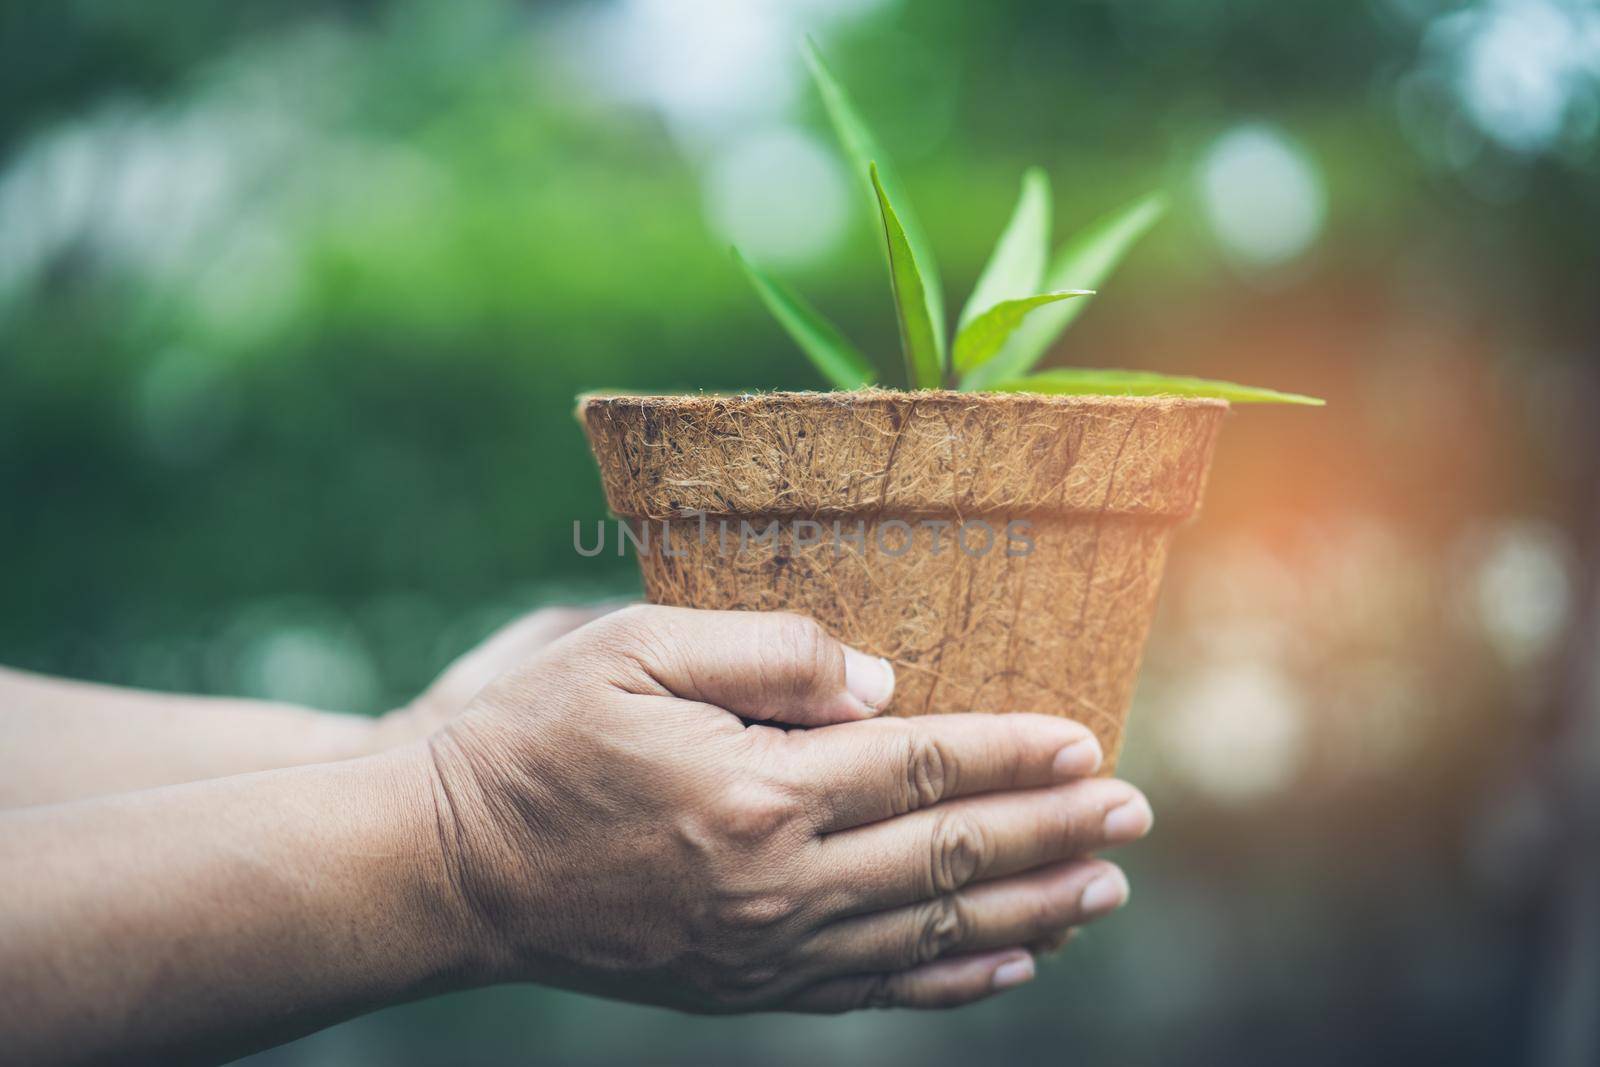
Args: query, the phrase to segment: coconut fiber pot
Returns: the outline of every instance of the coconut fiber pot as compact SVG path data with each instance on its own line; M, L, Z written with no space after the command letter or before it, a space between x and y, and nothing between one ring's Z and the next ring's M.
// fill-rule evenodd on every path
M585 397L579 411L598 463L609 505L630 531L650 602L715 609L789 610L811 615L849 644L892 660L898 677L891 713L905 715L974 711L1030 711L1074 717L1093 728L1114 767L1173 529L1198 509L1226 402L1207 399L869 391L857 392Z

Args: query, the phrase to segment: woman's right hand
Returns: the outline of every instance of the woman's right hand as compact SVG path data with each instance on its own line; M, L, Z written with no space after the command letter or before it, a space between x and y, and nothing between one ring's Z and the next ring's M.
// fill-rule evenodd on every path
M760 1010L836 1011L868 1006L946 1007L973 1001L1033 977L1028 948L1122 905L1128 885L1118 868L1090 854L1145 835L1152 819L1144 797L1126 782L1092 777L1102 758L1091 732L1065 719L1026 714L877 718L894 689L890 665L841 645L808 618L784 614L703 611L645 606L624 609L578 629L492 682L463 714L424 743L439 841L452 889L480 942L484 980L531 980L619 998L705 1012Z

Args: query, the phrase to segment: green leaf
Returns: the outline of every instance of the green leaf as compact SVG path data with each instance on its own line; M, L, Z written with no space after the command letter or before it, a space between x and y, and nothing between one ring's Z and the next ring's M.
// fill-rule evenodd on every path
M1169 395L1217 398L1236 403L1271 403L1324 406L1324 399L1222 381L1138 371L1077 368L1060 368L1044 371L1028 377L1006 381L992 387L995 391L1052 394Z
M1039 292L1048 252L1051 206L1050 186L1046 175L1040 168L1030 168L1023 176L1021 192L1014 211L991 256L980 275L958 321L958 333L982 313L1003 301Z
M1093 295L1091 290L1069 290L1000 301L968 323L958 334L954 345L953 362L956 372L965 374L979 367L992 358L1023 321L1026 315L1038 308L1073 297Z
M931 317L925 294L924 281L912 246L881 182L879 171L875 163L868 166L877 197L884 230L892 289L896 307L909 385L913 388L939 388L943 384L944 372L943 354L938 343L940 332Z
M843 87L830 71L814 43L808 38L803 42L802 49L834 130L846 155L849 168L861 183L867 200L869 219L879 215L879 195L868 173L874 161L878 164L881 182L898 206L900 223L925 283L922 288L927 317L934 325L934 339L941 367L945 358L945 310L940 276L931 246L915 214L896 170Z
M1045 284L1048 289L1098 288L1136 241L1154 225L1166 208L1163 194L1151 193L1100 220L1061 247L1045 275ZM989 388L996 382L1021 377L1035 366L1058 337L1087 305L1082 302L1066 302L1033 315L1018 329L999 354L962 386L967 389Z
M866 358L819 312L793 289L752 265L734 248L732 252L734 259L744 271L763 303L833 387L849 390L863 387L873 382L875 374Z

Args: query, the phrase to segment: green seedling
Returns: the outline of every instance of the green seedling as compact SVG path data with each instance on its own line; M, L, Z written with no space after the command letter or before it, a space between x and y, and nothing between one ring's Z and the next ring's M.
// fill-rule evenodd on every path
M1164 212L1166 199L1158 192L1145 195L1089 226L1050 255L1051 191L1045 172L1033 167L1023 175L1020 197L1010 219L959 316L953 340L948 338L941 282L932 249L890 161L840 82L834 76L809 40L802 50L850 170L858 177L871 217L879 221L901 341L904 379L909 388L979 390L1065 394L1174 395L1222 398L1237 403L1323 404L1318 398L1219 381L1134 371L1069 368L1034 371L1049 348L1087 306L1086 300ZM764 304L834 388L863 388L879 380L875 367L835 326L791 288L746 261L733 252Z

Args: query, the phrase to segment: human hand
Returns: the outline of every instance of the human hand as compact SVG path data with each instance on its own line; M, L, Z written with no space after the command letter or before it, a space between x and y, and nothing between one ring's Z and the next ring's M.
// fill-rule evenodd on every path
M450 663L424 691L404 706L383 714L374 722L368 751L376 753L427 737L464 712L478 692L500 674L529 659L566 634L623 606L619 600L590 605L545 607L519 617L499 628L482 642Z
M1088 854L1144 835L1152 820L1145 798L1125 782L1091 777L1102 757L1090 731L1065 719L1023 714L874 719L894 688L889 665L841 645L810 620L790 615L633 606L585 626L490 683L463 714L426 742L444 865L478 932L477 956L487 980L532 980L620 998L707 1012L762 1010L837 1011L866 1006L945 1007L976 1000L1033 976L1030 944L1049 943L1065 929L1111 911L1125 900L1128 886L1119 869Z

